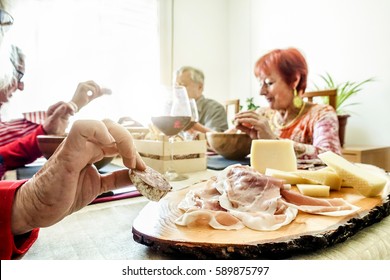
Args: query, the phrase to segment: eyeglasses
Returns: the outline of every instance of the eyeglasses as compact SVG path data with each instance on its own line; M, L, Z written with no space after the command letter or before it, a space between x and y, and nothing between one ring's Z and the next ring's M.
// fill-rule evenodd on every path
M258 79L258 81L261 89L264 85L265 86L268 88L274 84L276 82L269 80L271 79L266 78L266 79L262 81L263 80Z
M5 31L8 31L9 29L13 24L14 20L12 16L7 12L3 10L0 9L0 24L1 28Z
M24 74L24 73L19 70L15 68L17 76L16 74L16 77L18 81L18 83L20 83L22 78L23 78Z
M16 76L18 83L20 83L22 78L23 78L24 74L23 72L19 70L17 66L12 60L13 59L10 59L12 64L13 64L16 74Z

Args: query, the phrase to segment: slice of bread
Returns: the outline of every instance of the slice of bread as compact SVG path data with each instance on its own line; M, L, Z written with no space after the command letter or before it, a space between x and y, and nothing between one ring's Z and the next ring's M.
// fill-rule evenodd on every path
M129 170L129 175L131 180L139 192L148 199L152 201L158 201L168 193L172 188L168 181L158 172L150 167L147 167L144 171L134 170Z

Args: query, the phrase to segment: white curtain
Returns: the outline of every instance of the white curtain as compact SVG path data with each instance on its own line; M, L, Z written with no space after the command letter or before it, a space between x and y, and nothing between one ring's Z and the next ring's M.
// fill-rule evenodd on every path
M6 110L8 117L24 111L41 110L60 100L69 101L80 81L93 80L112 89L113 94L96 100L79 112L75 118L92 118L96 119L109 118L116 120L123 116L130 116L142 122L147 122L150 113L148 107L153 99L154 89L160 82L160 67L159 6L158 0L22 0L14 10L15 23L9 35L17 45L21 47L26 55L25 91L16 92Z

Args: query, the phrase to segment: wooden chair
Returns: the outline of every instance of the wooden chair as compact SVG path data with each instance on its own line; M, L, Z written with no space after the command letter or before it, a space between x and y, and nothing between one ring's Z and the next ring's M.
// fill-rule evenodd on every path
M326 90L308 92L305 92L302 97L307 98L309 102L313 102L313 98L315 97L319 97L328 96L329 100L329 105L331 105L336 111L337 107L337 89L330 89ZM346 121L345 116L339 115L338 114L339 126L339 137L341 146L343 147L344 143L345 135L345 127Z
M336 110L337 105L336 104L337 93L337 89L326 89L328 90L313 91L309 92L305 92L302 97L305 98L307 98L309 102L313 102L313 98L315 97L319 97L328 96L329 100L329 105L330 105Z
M225 109L226 111L229 128L233 125L233 121L235 114L239 112L240 110L240 99L233 99L229 100L226 100L225 103Z
M226 100L225 103L225 108L227 115L230 110L228 109L233 106L234 110L234 114L238 113L240 109L240 100L238 99L234 99L230 100Z

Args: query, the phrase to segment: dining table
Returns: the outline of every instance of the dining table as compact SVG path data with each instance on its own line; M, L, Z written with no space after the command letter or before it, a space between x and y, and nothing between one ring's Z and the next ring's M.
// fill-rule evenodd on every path
M107 195L104 199L97 201L70 215L52 226L40 229L39 237L27 253L17 258L23 260L162 260L183 259L187 257L180 254L167 254L136 242L133 238L132 228L133 222L144 207L150 203L147 199L135 191L133 195L123 196L123 193ZM390 260L390 217L386 216L378 222L364 228L344 241L325 248L308 252L293 255L286 259L297 260ZM215 161L210 160L210 168L200 171L187 173L188 179L176 182L171 182L174 192L187 188L198 182L206 180L217 175L224 166L219 163L216 168ZM37 171L39 164L25 167L17 173L17 179L25 178ZM116 158L103 172L109 172L124 167L120 158ZM225 162L226 166L233 162ZM27 174L30 167L31 174Z

